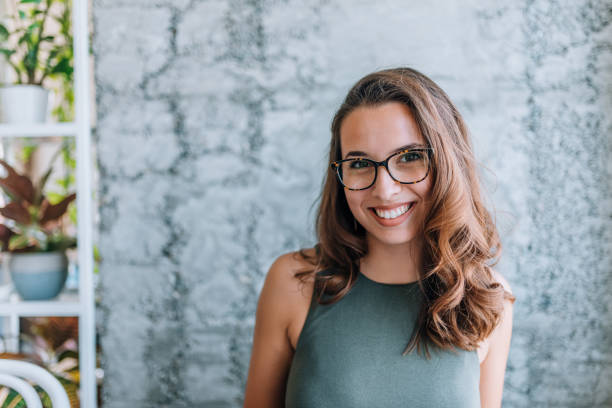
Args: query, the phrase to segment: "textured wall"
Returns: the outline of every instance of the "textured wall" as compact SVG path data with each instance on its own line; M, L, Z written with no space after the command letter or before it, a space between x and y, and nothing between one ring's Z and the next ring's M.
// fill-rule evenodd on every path
M612 309L610 159L612 59L612 1L536 0L495 3L475 1L381 2L345 0L313 1L245 1L95 0L94 7L98 125L96 133L101 174L102 340L106 375L104 393L106 407L164 406L240 407L249 358L256 300L268 267L277 255L313 243L311 203L316 199L324 169L331 116L350 85L361 76L376 69L407 64L435 79L459 106L473 132L476 154L488 170L483 174L505 243L505 255L498 269L509 279L516 295L515 326L504 394L505 407L612 407Z

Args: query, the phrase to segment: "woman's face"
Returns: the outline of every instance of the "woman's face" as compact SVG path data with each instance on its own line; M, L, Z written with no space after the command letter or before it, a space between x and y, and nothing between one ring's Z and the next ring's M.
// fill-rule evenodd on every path
M368 189L355 191L344 189L349 208L356 219L366 230L369 238L387 245L402 245L422 237L421 225L427 212L426 204L431 187L431 175L416 184L401 184L392 179L384 166L379 166L375 183ZM354 157L369 158L378 161L384 160L397 150L409 145L427 146L409 108L398 102L390 102L376 107L358 107L345 117L340 128L340 138L342 159Z

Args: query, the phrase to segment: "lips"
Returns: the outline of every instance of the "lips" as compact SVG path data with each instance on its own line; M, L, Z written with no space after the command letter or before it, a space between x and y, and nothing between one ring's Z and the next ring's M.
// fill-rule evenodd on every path
M384 226L394 226L400 224L412 214L415 202L404 202L406 203L384 206L370 207L369 209L378 223Z
M413 204L415 202L403 202L401 203L393 204L384 206L380 206L370 207L369 208L373 209L390 210L395 209L402 206L407 205Z

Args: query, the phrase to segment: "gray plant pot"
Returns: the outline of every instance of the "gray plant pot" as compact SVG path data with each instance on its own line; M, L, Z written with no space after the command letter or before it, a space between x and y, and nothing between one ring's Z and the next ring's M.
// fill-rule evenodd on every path
M61 291L64 286L68 272L68 259L65 252L55 252L23 253L9 253L8 265L12 281L16 290L24 300L47 300L55 298Z

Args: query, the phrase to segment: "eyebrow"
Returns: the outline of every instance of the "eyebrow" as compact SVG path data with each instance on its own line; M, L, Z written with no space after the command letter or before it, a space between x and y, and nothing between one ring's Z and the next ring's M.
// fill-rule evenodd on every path
M388 153L391 155L400 151L408 149L418 148L422 148L426 147L425 145L417 143L410 143L412 144L405 145L398 148ZM369 154L365 152L361 151L349 151L345 156L346 159L350 156L369 156Z

